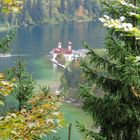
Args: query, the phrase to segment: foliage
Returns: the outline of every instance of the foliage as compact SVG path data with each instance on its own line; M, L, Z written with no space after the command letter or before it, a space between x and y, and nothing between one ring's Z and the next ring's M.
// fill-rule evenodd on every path
M76 127L78 128L79 132L84 133L84 140L96 140L96 139L101 140L105 140L107 139L103 137L98 134L98 132L95 132L91 129L87 129L85 126L78 122L76 122ZM96 129L96 131L97 131L97 130Z
M24 0L1 0L0 3L0 8L1 8L3 13L10 14L8 13L15 12L13 13L18 12L22 9L23 1Z
M67 69L65 69L63 76L63 77L66 81L66 83L67 87L71 87L74 88L78 86L81 81L82 83L83 78L82 80L82 73L80 67L80 61L82 60L78 59L80 60L73 61L70 63ZM63 81L62 84L65 84Z
M4 21L7 21L10 25L25 24L29 24L29 25L41 23L56 23L66 21L77 20L77 16L79 20L80 16L81 18L81 14L76 14L78 13L82 13L79 11L81 11L79 7L83 7L82 18L80 19L88 19L88 20L98 16L100 13L100 8L99 1L97 0L82 0L84 1L76 0L54 0L56 1L50 0L24 0L24 4L20 4L23 6L21 8L20 5L17 9L17 7L12 7L8 10L10 11L20 9L22 10L20 10L22 14L17 15L15 14L10 14L8 18L4 18L6 17L2 15L3 18L0 18ZM14 1L19 2L15 0L13 0L15 1L11 0L10 1L16 2ZM7 6L6 7L3 11L6 10Z
M50 87L48 86L40 86L42 85L39 86L42 92L42 94L43 92L46 97L51 91Z
M16 65L12 68L7 70L5 73L7 77L7 79L12 79L10 78L14 79L13 78L15 79L15 83L13 87L13 93L15 97L16 97L19 102L19 110L21 110L21 108L27 105L27 101L32 97L34 86L34 82L31 75L27 72L24 59L20 56L19 57L16 63Z
M51 94L47 95L49 96L45 96L42 94L41 94L33 96L28 102L32 105L32 108L29 110L23 109L20 111L16 113L8 113L6 117L1 117L0 120L0 132L1 130L0 137L2 139L19 139L24 140L39 139L48 135L51 133L56 132L56 130L62 127L63 127L64 122L63 115L59 112L60 104L59 102L60 100L61 99Z
M66 61L64 55L62 54L58 54L55 59L57 60L57 62L63 65L65 65Z
M6 78L3 73L0 73L0 104L3 105L4 105L4 96L10 95L8 94L11 93L13 89L13 80L11 77L10 81L6 80ZM15 34L16 33L12 32L0 41L0 52L4 54L5 56L5 53L9 52L10 48L9 50L10 47L9 46L15 35Z
M7 96L11 93L13 89L13 85L12 81L7 81L5 78L3 73L0 73L0 106L3 105L4 106L5 105L4 100L3 100L5 96Z
M54 136L52 140L60 140L61 138L60 137L56 137Z
M0 99L1 99L0 103L1 105L5 105L4 101L4 99L5 101L4 96L10 95L8 94L11 93L13 89L13 83L12 79L13 81L12 77L10 81L8 81L6 80L3 73L0 73ZM16 7L17 9L19 6L19 2L21 1L11 0L1 0L0 3L0 10L1 8L3 13L8 13L13 10L14 12ZM9 50L9 45L13 39L15 35L15 33L14 32L10 32L12 33L8 33L10 34L8 35L0 41L0 53L3 53L5 56L5 53L9 52L10 48ZM18 9L16 10L17 12L18 10Z
M97 54L94 49L89 49L88 55L89 59L88 63L83 63L83 70L86 76L86 87L85 84L82 88L83 108L92 116L96 123L96 128L100 127L99 136L108 138L106 140L127 140L125 139L134 140L139 140L140 135L139 130L140 132L140 67L139 63L140 53L140 32L139 28L140 20L139 21L140 13L140 8L139 10L140 1L136 0L132 1L128 0L104 0L103 3L105 6L105 11L109 16L105 15L100 19L106 27L108 32L107 36L105 40L105 52L107 55L107 57L103 57ZM104 96L98 96L92 92L91 88L94 83L104 91ZM98 139L93 134L92 138ZM84 47L88 48L87 43Z
M1 40L0 43L0 52L4 53L4 54L10 51L10 47L9 46L15 36L15 32L10 32L12 33L8 33L10 34L8 35Z
M68 68L65 69L63 74L61 78L61 89L62 89L64 93L66 98L72 98L79 99L80 96L79 91L79 87L81 86L79 86L84 80L84 76L80 67L80 63L81 59L78 60L78 59L74 61L73 61L69 64Z
M0 96L6 96L12 91L13 85L12 81L10 82L9 83L6 79L5 81L4 74L2 73L0 73Z
M14 94L19 101L20 107L19 106L19 111L15 113L9 113L4 117L0 117L0 139L22 139L24 140L39 139L42 137L46 136L51 133L62 127L64 122L63 117L63 116L59 111L60 105L59 100L60 102L60 99L51 94L43 95L38 95L31 97L34 83L30 75L26 71L24 62L20 56L17 61L17 65L8 71L7 72L7 79L11 79L9 80L16 79L12 82L7 81L2 73L0 73L0 98L6 96L14 89ZM20 6L21 2L16 0L1 0L0 2L0 6L2 6L2 11L6 13L13 11L17 12L21 8ZM8 47L11 40L12 36L8 36L8 37L4 39L0 42L0 46L4 52ZM25 108L24 104L30 104L30 108ZM5 105L1 101L0 104ZM22 111L21 109L22 106Z

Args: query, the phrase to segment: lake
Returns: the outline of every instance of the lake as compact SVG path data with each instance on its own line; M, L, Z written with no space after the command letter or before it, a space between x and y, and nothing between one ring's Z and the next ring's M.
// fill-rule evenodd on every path
M0 58L0 71L2 71L6 68L10 67L15 64L15 62L20 50L20 54L25 57L27 63L27 67L28 69L32 74L34 79L40 84L49 85L55 87L59 82L63 69L59 68L54 68L52 63L50 61L48 56L50 51L54 48L57 47L58 42L61 41L65 49L67 46L68 41L71 41L73 49L78 49L83 48L82 41L86 41L92 49L93 48L101 48L103 45L104 36L105 32L100 22L98 21L92 21L94 22L77 23L73 22L61 24L53 25L40 25L28 27L23 27L17 28L16 37L15 36L15 41L12 43L11 48L12 57L6 58ZM81 122L86 122L86 124L90 122L90 117L86 115L85 114L80 108L75 107L71 105L66 104L62 106L62 111L64 114L67 124L72 123L73 123L72 136L72 140L80 140L81 136L78 132L78 131L75 127L75 120L79 120ZM62 136L62 140L67 140L67 129L64 129L59 132L58 136ZM0 33L0 37L1 37L7 33Z
M4 69L13 65L17 57L16 56L19 52L20 50L21 55L25 56L28 66L29 71L32 72L34 79L41 80L43 79L48 81L55 80L58 75L59 75L61 71L60 69L54 70L53 67L52 63L49 61L48 56L49 52L54 48L57 47L58 42L61 41L63 45L63 47L67 48L67 42L70 41L72 42L73 49L76 49L83 48L82 41L84 41L88 42L89 46L93 48L101 48L103 43L104 37L104 30L100 22L99 21L95 21L93 22L77 23L73 22L62 24L52 25L48 25L44 26L42 25L27 27L21 27L17 29L17 32L15 40L11 48L12 53L14 56L10 58L0 58L0 70L4 70ZM1 32L0 37L2 36L6 33L2 33Z

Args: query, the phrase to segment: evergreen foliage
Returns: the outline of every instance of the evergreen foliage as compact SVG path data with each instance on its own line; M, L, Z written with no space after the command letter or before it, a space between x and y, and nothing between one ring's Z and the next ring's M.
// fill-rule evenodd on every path
M66 69L65 69L61 78L61 85L60 87L65 96L66 99L68 99L72 98L76 100L77 101L81 101L79 100L80 98L80 85L83 81L84 83L84 76L80 67L80 63L82 60L82 58L80 58L76 60L71 62L70 63Z
M14 78L15 79L15 83L13 87L14 89L13 88L13 93L16 98L19 102L19 110L23 109L21 108L27 106L27 101L32 97L34 86L34 82L31 75L27 72L24 59L20 56L19 57L17 60L16 64L13 68L9 69L5 72L6 75L9 80Z
M10 32L12 33L8 33L10 34L8 35L1 40L0 43L0 51L1 53L5 53L10 51L10 46L9 46L15 35L15 33L14 32Z
M83 86L82 88L83 108L87 112L92 116L96 123L96 128L100 129L99 134L100 136L105 138L108 140L139 140L140 136L140 66L139 62L140 58L140 32L139 28L140 22L140 0L104 0L103 3L105 6L105 11L109 16L105 15L100 19L107 28L107 36L105 42L105 52L107 55L106 57L102 57L97 54L93 49L89 49L88 55L89 57L89 62L84 64L83 65L83 70L85 73L87 81L87 87ZM103 89L105 95L101 97L92 92L91 88L94 82L99 87ZM84 46L88 48L87 44ZM90 139L91 139L95 136L93 135Z

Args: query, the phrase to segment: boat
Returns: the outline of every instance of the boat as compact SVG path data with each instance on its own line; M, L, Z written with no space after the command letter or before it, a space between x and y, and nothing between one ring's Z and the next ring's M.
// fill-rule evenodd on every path
M1 52L0 57L11 57L12 56L11 53L2 53Z

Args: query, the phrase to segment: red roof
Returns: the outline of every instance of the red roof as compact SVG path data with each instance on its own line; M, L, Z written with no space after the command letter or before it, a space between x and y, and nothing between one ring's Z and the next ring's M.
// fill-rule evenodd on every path
M72 54L72 50L61 48L57 48L53 49L53 52L57 54L62 54L60 53L65 54Z

